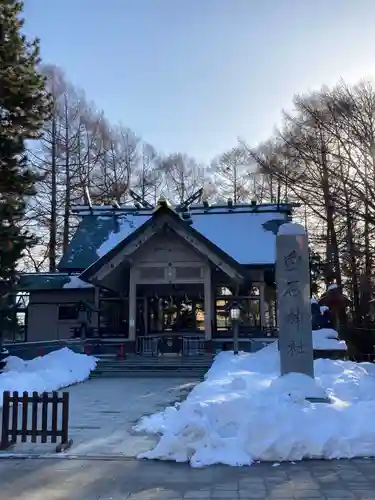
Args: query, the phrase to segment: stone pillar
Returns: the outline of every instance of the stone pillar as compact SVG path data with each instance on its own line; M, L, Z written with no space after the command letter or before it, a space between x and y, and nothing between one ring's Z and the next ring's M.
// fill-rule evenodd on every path
M133 267L130 269L129 288L129 299L128 303L129 307L129 340L135 341L136 337L136 277L134 268Z
M212 294L211 273L211 269L209 265L206 265L204 272L204 314L205 336L205 340L209 342L212 338Z
M288 223L281 225L277 237L276 281L277 291L279 338L279 344L281 368L281 376L296 371L314 378L312 328L310 298L310 284L308 238L304 227L298 224Z

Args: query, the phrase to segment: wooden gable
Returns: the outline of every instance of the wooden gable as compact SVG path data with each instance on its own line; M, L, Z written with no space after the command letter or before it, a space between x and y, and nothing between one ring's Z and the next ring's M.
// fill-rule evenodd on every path
M163 208L151 219L94 264L82 274L83 279L99 282L109 274L114 272L119 266L132 266L136 263L140 264L143 258L149 263L162 258L164 263L169 262L167 256L176 250L176 259L187 262L197 262L209 261L237 282L242 280L241 266L223 252L198 232L190 227L189 224L168 208Z

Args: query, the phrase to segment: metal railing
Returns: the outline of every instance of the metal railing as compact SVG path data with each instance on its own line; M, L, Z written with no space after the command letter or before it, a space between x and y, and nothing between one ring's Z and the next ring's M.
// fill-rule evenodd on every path
M201 338L203 337L184 337L183 340L183 348L182 352L184 356L190 356L203 355L205 352L205 343L204 339Z
M161 335L157 336L141 336L137 338L136 352L140 355L153 356L158 356L163 339L163 338L168 337L172 337L169 335ZM177 336L175 338L182 342L182 356L194 356L201 355L205 353L205 340L201 337L189 337Z
M149 356L157 356L159 352L158 345L160 340L156 337L146 336L141 336L137 338L136 350L137 354Z

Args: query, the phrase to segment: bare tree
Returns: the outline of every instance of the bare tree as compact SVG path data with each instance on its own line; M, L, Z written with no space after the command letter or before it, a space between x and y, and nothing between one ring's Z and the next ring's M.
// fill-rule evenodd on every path
M139 139L130 129L122 127L110 127L108 123L104 123L101 132L101 136L103 148L103 153L100 160L98 168L95 169L91 182L94 198L99 201L111 203L112 202L123 203L128 200L128 193L132 175L136 170L139 160L138 149Z
M251 183L250 176L248 175L246 162L247 158L242 147L236 147L222 154L213 160L211 166L211 170L215 178L217 185L218 196L222 198L231 198L235 204L249 200L250 195Z
M264 145L255 149L242 144L251 161L256 161L260 172L276 179L284 189L288 188L288 196L301 202L309 216L310 234L314 249L324 253L326 264L325 276L328 283L333 280L344 284L352 299L353 319L358 323L364 321L368 313L369 299L374 291L373 266L373 241L375 222L374 184L375 176L375 89L369 81L351 87L342 82L332 89L324 88L319 92L303 96L296 96L294 100L295 110L293 114L284 114L284 122L280 131Z
M186 200L186 198L194 193L198 189L203 186L205 179L204 167L200 165L192 158L184 154L176 153L161 159L160 168L165 175L166 180L164 187L166 193L171 200L177 203L181 203Z
M101 118L87 103L83 92L76 89L66 78L63 72L57 66L44 66L42 69L47 78L47 85L53 97L53 112L51 118L45 125L43 135L37 147L33 148L30 154L34 168L41 174L41 179L37 186L37 196L30 201L28 213L30 224L34 228L40 244L48 248L48 267L50 271L56 270L57 259L68 246L70 236L75 226L70 209L73 202L82 201L85 183L97 164L101 153L99 149L101 145L97 135ZM34 258L34 268L37 257L42 258L40 251Z
M140 161L135 171L133 181L132 179L132 184L143 201L147 201L155 205L157 200L158 194L163 181L160 168L160 158L154 147L148 144L141 144L141 150Z

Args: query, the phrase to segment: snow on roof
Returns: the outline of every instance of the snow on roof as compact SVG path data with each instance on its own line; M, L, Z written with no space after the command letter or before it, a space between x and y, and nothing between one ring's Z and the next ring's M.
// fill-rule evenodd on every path
M210 213L191 211L192 227L241 264L275 264L275 245L276 237L274 232L263 227L264 224L273 220L285 220L286 212L268 211L247 212L241 210ZM98 257L102 257L148 220L150 215L130 214L119 220L119 232L112 231L107 238L96 251Z
M92 284L88 283L87 283L82 280L77 276L70 276L70 281L64 284L63 287L65 289L71 289L88 288L92 288Z
M148 220L150 219L150 215L145 216L136 214L130 215L130 214L118 219L119 227L117 232L113 231L109 234L108 238L102 243L96 251L98 257L102 257L106 254L132 233L142 225Z
M208 214L192 215L193 222L192 227L198 231L204 236L241 264L274 264L276 259L276 238L275 233L264 228L263 224L272 220L285 220L285 214L277 212L256 212L252 213L240 212L227 212L213 215Z
M303 225L295 223L290 222L280 226L278 233L280 235L295 235L293 236L305 235L306 231Z

